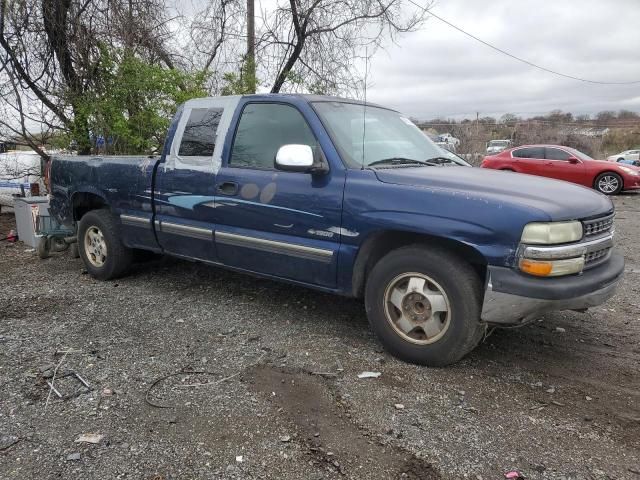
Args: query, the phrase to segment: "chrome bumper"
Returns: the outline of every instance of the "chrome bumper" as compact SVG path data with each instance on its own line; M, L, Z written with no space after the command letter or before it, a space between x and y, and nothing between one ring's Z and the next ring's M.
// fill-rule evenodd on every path
M482 321L489 323L502 324L521 324L534 320L542 314L553 311L570 310L581 310L600 305L606 301L614 295L617 287L617 282L599 290L575 298L558 300L552 300L532 298L494 291L490 281L485 291L485 296L481 316Z
M512 325L526 323L547 312L565 310L582 310L602 304L614 295L618 284L624 273L624 257L613 251L607 261L578 275L542 279L522 274L510 268L489 266L481 319L486 323Z

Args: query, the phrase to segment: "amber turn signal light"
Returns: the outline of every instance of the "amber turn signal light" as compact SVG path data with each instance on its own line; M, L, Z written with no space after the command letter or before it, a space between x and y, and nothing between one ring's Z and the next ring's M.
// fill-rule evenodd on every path
M549 276L553 270L553 266L551 262L529 260L524 258L520 263L520 269L524 272L532 275L539 276Z

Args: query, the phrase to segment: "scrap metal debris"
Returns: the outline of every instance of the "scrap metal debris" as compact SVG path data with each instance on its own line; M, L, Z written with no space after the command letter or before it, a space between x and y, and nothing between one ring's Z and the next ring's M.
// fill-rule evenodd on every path
M149 405L156 408L175 408L175 405L165 405L157 403L149 398L153 389L159 384L172 377L183 375L219 375L219 372L187 370L183 370L169 374L168 374L158 378L150 384L145 395L145 402ZM179 388L187 388L204 386L217 385L233 378L241 374L246 369L254 366L260 363L266 352L264 352L256 361L233 374L215 381L209 382L180 385Z
M101 442L103 440L104 436L103 434L92 433L88 433L86 434L82 434L78 436L74 442L77 443L86 443L97 444Z
M51 388L49 389L54 392L60 399L67 400L78 396L85 393L89 393L92 389L88 382L84 379L76 372L72 371L68 371L62 375L58 375L58 381L62 378L71 378L77 380L81 384L83 388L78 389L74 392L70 394L63 394L54 385L54 378L50 381L46 380L47 385Z
M365 371L359 374L358 373L358 378L362 379L371 378L377 378L381 376L381 372Z

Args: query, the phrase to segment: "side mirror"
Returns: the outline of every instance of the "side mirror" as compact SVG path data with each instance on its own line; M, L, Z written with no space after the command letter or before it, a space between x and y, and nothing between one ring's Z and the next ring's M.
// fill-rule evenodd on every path
M328 170L326 163L321 160L317 162L314 157L313 150L310 146L299 144L288 144L280 147L277 152L275 160L275 167L280 170L286 171L297 172L326 173Z
M568 160L569 163L574 164L578 164L579 162L579 160L575 157L569 157Z

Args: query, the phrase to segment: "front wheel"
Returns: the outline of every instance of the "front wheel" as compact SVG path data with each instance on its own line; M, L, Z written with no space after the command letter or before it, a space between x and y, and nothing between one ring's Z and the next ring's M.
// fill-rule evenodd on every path
M125 274L132 262L132 251L123 245L120 239L119 229L112 214L106 209L90 211L82 217L79 224L77 240L80 255L89 274L100 280L107 280L116 278Z
M619 194L623 187L623 181L620 175L616 173L612 172L605 172L598 175L594 183L594 186L597 191L606 195L614 195Z
M477 345L484 330L480 320L482 286L479 276L470 265L445 250L418 245L398 249L388 254L375 265L367 281L365 296L365 304L370 325L387 350L404 361L431 366L446 366L459 360Z

